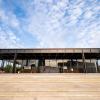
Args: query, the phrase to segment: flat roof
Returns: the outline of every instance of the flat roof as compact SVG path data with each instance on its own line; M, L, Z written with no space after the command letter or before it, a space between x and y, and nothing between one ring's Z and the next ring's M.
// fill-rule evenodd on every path
M1 49L0 50L0 59L13 59L14 57L15 52L17 55L18 53L17 58L18 59L82 59L82 53L84 53L85 58L88 59L100 59L100 48L15 48L9 49L11 48L3 49L5 48Z

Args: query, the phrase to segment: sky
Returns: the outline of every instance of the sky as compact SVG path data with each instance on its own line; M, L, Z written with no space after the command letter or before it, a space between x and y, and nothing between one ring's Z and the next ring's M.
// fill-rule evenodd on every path
M0 0L0 48L100 48L100 0Z

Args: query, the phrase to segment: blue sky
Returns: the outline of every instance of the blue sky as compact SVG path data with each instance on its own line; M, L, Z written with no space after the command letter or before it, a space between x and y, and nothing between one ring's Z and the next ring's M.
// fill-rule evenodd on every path
M0 48L70 48L79 47L77 48L88 47L100 47L100 0L0 0Z

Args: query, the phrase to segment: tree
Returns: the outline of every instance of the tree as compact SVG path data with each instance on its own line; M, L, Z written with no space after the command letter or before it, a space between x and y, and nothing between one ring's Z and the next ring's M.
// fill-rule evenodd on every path
M12 73L13 68L12 65L7 65L4 67L4 71L7 73Z

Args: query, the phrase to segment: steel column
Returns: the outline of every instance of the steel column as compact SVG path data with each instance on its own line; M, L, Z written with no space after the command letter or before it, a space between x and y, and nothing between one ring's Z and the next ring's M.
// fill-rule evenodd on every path
M99 70L98 59L96 61L97 72L99 72Z
M88 72L86 70L86 68L85 57L83 50L82 53L82 57L83 63L84 73Z
M14 56L13 67L13 73L17 72L16 71L16 64L17 54L16 52Z

